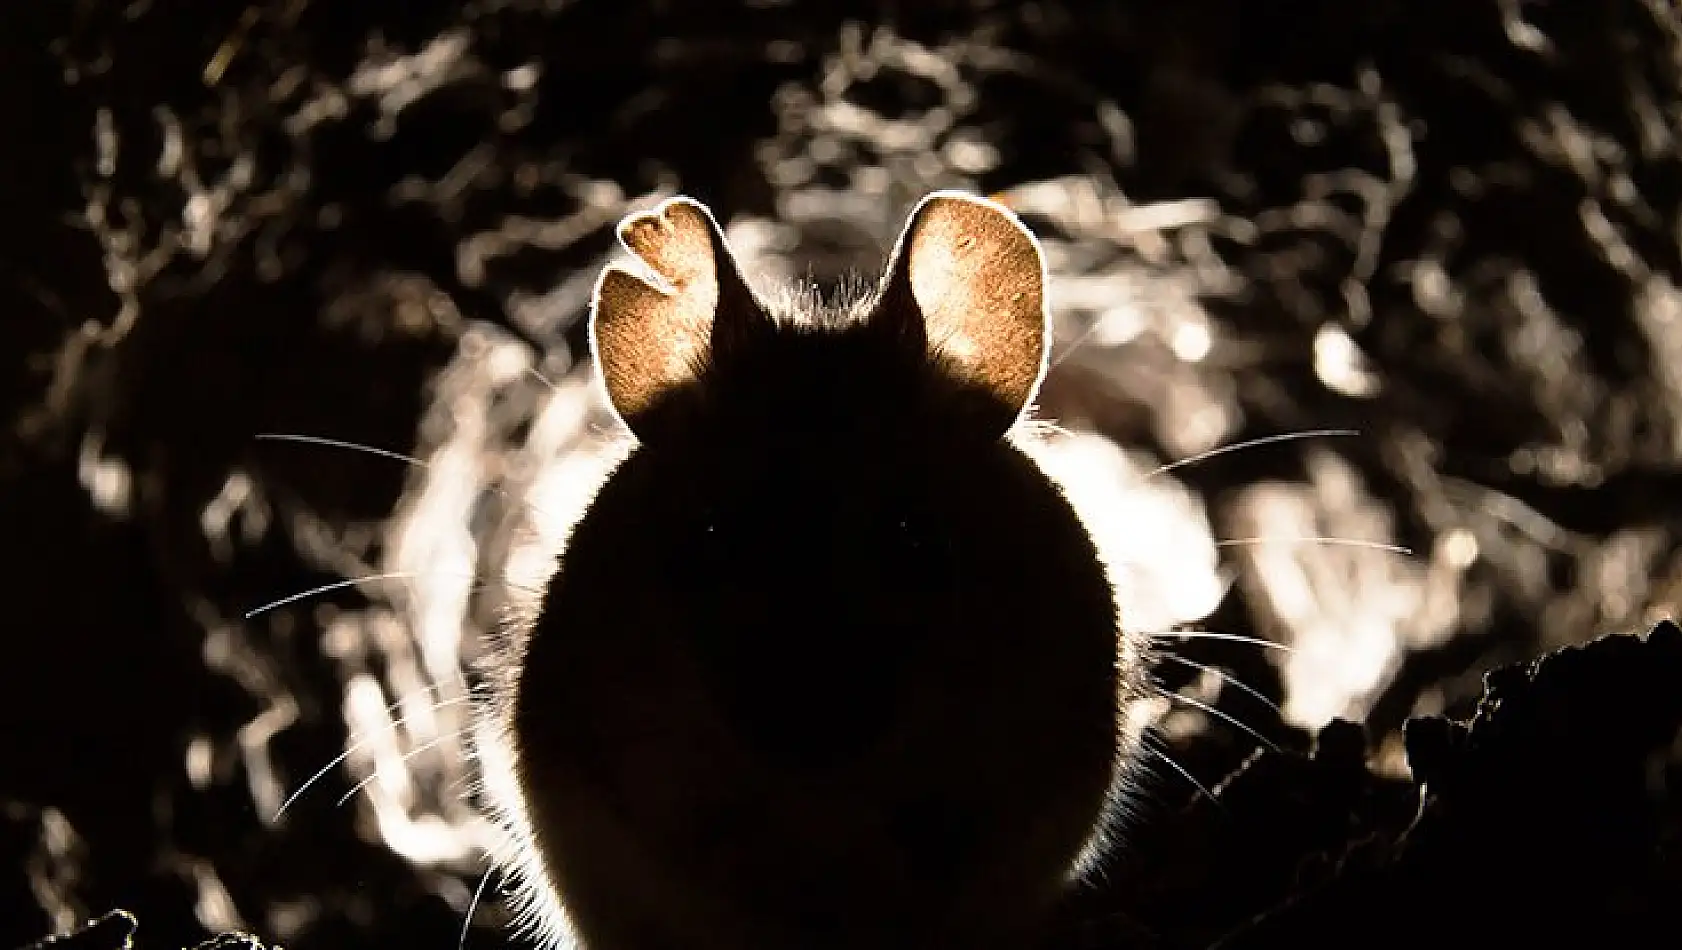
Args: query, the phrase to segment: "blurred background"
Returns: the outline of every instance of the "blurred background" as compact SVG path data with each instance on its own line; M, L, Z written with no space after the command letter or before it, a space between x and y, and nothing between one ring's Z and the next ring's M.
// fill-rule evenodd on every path
M142 946L175 946L238 927L293 948L457 947L491 839L469 796L467 672L516 584L539 583L566 513L588 487L608 417L589 384L582 318L620 216L681 191L711 205L760 290L874 274L911 204L931 188L967 188L1005 201L1043 240L1058 340L1040 409L1070 431L1054 454L1109 548L1124 555L1129 626L1162 635L1161 683L1199 703L1163 703L1154 796L1177 800L1215 782L1265 739L1294 748L1336 716L1366 723L1376 772L1405 780L1398 729L1412 714L1467 714L1488 668L1672 614L1682 593L1682 259L1679 250L1682 18L1662 0L1543 5L1522 0L842 3L558 0L237 3L67 0L0 11L0 396L0 636L0 948L18 945L119 905L140 915ZM505 947L493 878L464 945ZM1187 627L1291 647L1168 635ZM1296 435L1176 466L1219 448Z

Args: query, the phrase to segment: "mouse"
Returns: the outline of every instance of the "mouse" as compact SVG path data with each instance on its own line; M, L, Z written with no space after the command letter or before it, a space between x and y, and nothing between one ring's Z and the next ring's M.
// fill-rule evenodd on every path
M511 881L519 926L542 946L612 950L1006 948L1030 945L1108 844L1136 747L1121 719L1126 702L1147 692L1141 643L1124 630L1114 576L1067 494L1029 450L1045 429L1033 410L1052 344L1045 261L1036 237L1007 206L963 191L933 191L911 208L878 281L827 299L809 294L761 295L751 287L709 207L682 195L625 218L616 231L634 266L606 265L594 287L588 329L596 383L624 432L625 446L581 509L531 610L508 630L484 703L479 750L482 795L510 843L495 859Z

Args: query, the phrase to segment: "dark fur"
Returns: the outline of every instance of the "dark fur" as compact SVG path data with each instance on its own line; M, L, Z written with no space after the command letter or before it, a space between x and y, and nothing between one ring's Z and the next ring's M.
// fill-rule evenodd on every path
M1066 884L1071 867L1099 824L1118 758L1118 623L1111 581L1079 519L1055 485L1005 435L1020 412L931 352L910 296L889 294L861 319L818 320L718 314L745 332L719 334L689 381L676 384L629 421L640 442L605 482L575 527L524 647L510 723L521 791L541 862L579 934L593 949L986 947L1024 936Z

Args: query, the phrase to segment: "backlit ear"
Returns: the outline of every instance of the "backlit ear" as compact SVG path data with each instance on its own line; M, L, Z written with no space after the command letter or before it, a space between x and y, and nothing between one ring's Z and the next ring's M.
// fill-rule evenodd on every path
M1045 300L1045 268L1037 241L1009 210L989 200L957 192L943 191L930 194L913 210L895 248L873 318L908 341L920 341L946 357L1018 413L1030 402L1045 372L1050 329Z
M610 402L617 413L635 431L635 418L669 388L691 381L719 348L726 348L768 320L742 276L711 213L703 204L686 197L673 197L645 213L629 215L618 226L619 241L645 264L659 286L617 265L606 266L594 290L590 330L592 350Z

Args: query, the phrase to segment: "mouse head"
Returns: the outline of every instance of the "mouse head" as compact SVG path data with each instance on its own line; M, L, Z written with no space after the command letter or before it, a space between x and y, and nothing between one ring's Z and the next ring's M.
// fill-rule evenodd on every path
M912 210L874 295L845 307L776 313L751 291L708 209L679 197L622 223L620 239L651 271L646 279L616 266L605 270L596 290L591 336L606 394L639 443L578 528L568 558L577 579L596 524L611 524L612 574L598 582L622 587L620 603L659 605L642 624L681 629L738 704L741 727L785 756L843 756L888 722L901 658L980 629L1032 628L1060 606L1085 611L1100 624L1114 621L1087 536L1049 481L1006 438L1024 414L1045 371L1048 335L1044 266L1036 241L1009 211L985 199L940 191ZM777 673L811 649L821 651L844 701L806 680Z

